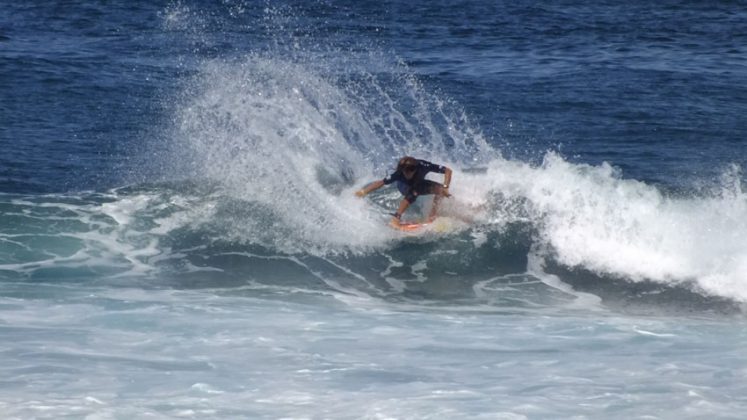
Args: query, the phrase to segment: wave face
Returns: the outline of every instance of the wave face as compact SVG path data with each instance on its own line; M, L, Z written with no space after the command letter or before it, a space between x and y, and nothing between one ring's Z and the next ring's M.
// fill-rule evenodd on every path
M250 280L268 285L291 283L360 292L389 298L407 296L456 296L484 301L492 283L542 284L572 295L573 289L599 291L599 283L609 284L613 294L632 295L640 292L636 285L649 284L651 294L666 290L686 290L694 296L747 302L747 202L739 167L733 165L716 185L696 193L676 194L623 176L619 170L605 163L597 166L570 162L550 151L539 165L509 160L487 143L458 106L424 89L401 63L387 63L373 53L365 64L351 60L344 75L332 71L340 67L315 55L297 52L292 60L255 53L237 60L206 60L177 97L168 144L155 161L177 181L138 185L99 193L33 196L3 195L5 226L16 226L3 234L4 254L0 269L19 280L52 277L132 279L178 282L197 272L195 283L205 287ZM408 153L454 167L453 198L444 203L443 214L462 221L447 232L408 236L386 228L387 213L395 209L400 196L393 188L380 190L364 201L352 194L365 183L383 177L400 155ZM466 278L456 290L441 290L445 278ZM372 73L373 61L388 71ZM414 212L427 211L426 199ZM403 279L390 275L405 270ZM557 293L545 291L540 300Z
M375 194L369 202L355 199L352 191L390 171L397 157L408 154L451 165L456 171L452 190L456 198L443 209L447 215L470 220L454 237L463 238L513 232L511 241L527 244L528 249L516 258L520 261L539 261L570 270L586 271L602 278L618 278L630 283L652 282L667 287L683 287L701 294L746 301L747 263L747 204L739 167L733 165L710 188L684 194L666 192L655 186L623 177L619 170L605 163L597 166L572 163L550 151L538 165L503 159L500 151L489 145L458 106L426 90L405 67L376 53L342 62L347 55L294 52L281 59L259 53L231 61L207 61L185 90L176 113L174 143L181 154L166 160L185 162L191 179L209 179L221 195L245 204L222 214L218 223L227 240L254 245L283 254L324 255L383 253L402 243L402 237L383 227L387 212L395 208L399 195L391 189ZM491 261L480 261L475 269L484 277L491 277ZM479 249L458 249L458 253L480 253ZM499 250L502 243L482 243Z

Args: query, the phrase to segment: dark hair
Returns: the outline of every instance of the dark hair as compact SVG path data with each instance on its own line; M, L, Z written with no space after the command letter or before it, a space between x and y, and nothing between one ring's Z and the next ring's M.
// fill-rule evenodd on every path
M418 165L418 160L413 157L409 156L403 156L399 161L397 167L397 171L402 171L404 168L409 167L414 167Z

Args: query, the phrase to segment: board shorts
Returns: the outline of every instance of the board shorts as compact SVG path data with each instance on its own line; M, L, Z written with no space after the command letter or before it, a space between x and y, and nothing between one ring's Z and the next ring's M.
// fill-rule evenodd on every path
M428 180L424 180L411 187L411 186L406 183L401 181L397 181L397 189L404 195L406 200L411 204L416 201L418 196L423 195L435 194L440 184L436 182Z

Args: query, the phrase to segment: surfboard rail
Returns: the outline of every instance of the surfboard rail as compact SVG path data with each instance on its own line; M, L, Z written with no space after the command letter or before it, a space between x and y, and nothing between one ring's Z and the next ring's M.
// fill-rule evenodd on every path
M425 220L417 222L406 222L397 224L393 223L390 223L390 226L398 230L408 232L415 231L423 228L433 223L436 218L429 218Z

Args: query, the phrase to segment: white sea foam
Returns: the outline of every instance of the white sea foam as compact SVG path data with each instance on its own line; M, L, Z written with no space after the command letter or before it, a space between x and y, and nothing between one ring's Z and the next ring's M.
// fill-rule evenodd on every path
M501 160L491 164L486 174L465 180L483 186L478 195L500 197L492 211L496 222L527 221L537 230L535 241L560 263L569 267L578 267L599 273L610 274L632 281L649 280L672 284L691 283L707 293L747 301L747 230L747 196L733 176L729 176L721 191L707 195L680 197L669 197L655 187L635 180L623 179L617 170L607 164L596 166L571 163L550 152L541 166L534 167L524 163Z

